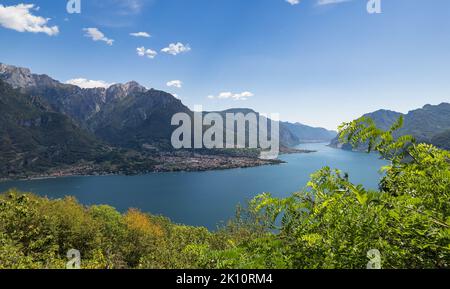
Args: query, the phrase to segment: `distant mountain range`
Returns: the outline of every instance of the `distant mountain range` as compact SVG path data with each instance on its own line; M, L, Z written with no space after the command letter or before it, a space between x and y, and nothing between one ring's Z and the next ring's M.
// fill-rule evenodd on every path
M415 137L418 142L429 143L445 149L450 149L450 103L442 103L438 105L426 105L422 108L410 111L406 114L387 110L379 110L365 115L363 116L372 118L379 128L386 130L391 127L400 116L404 116L404 125L400 130L396 132L396 136L405 135L411 135ZM334 138L331 143L331 146L346 149L351 149L350 145L343 145L339 143L338 138Z
M316 128L305 125L298 123L281 122L279 124L279 129L280 145L286 147L294 147L299 145L303 143L324 143L328 142L337 136L337 132L327 130L323 128ZM232 113L234 114L241 113L245 115L252 113L256 114L258 118L261 117L259 113L251 109L245 108L239 108L235 109L231 109L215 112L224 116L228 113Z
M178 99L166 92L147 88L133 81L125 84L115 84L107 88L84 89L77 86L62 83L46 75L33 74L29 69L7 65L0 63L0 110L1 116L0 130L1 134L0 143L0 177L6 174L13 175L25 170L40 172L59 165L71 165L80 160L103 164L112 162L119 166L129 163L147 165L154 161L148 161L147 154L171 152L170 137L175 128L170 125L172 116L177 112L194 113ZM329 142L337 133L296 123L280 122L281 147L292 147L304 142ZM251 112L247 109L235 109L236 112Z
M299 123L280 122L280 127L284 129L293 136L288 140L284 140L285 143L297 145L295 144L299 143L322 143L327 142L337 136L337 132L328 130L323 128L318 128L309 126ZM282 142L284 138L282 133L280 133Z

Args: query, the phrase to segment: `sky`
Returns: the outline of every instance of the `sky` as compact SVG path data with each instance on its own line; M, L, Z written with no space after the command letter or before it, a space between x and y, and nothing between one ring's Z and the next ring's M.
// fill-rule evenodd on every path
M450 0L381 0L381 14L368 14L366 6L369 0L81 0L81 13L69 14L66 8L68 0L38 0L16 1L0 0L0 62L30 68L34 73L47 74L60 81L72 83L83 87L102 86L134 80L147 87L166 91L175 95L191 108L201 104L204 110L219 110L236 107L251 108L263 113L279 113L282 120L335 129L341 123L379 109L387 109L404 112L430 104L450 102Z

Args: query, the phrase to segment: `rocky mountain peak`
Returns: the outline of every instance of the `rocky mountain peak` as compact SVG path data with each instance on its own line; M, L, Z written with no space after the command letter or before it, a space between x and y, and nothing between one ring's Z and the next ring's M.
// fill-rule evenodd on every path
M0 78L15 88L23 88L32 86L36 85L35 80L31 72L28 68L23 68L4 64L0 63Z
M109 87L106 91L106 96L107 100L122 99L128 96L129 95L139 93L143 93L147 91L145 87L134 81L131 81L124 84L115 84Z
M23 90L26 90L30 88L41 87L53 87L63 85L47 75L43 74L44 75L33 74L30 69L26 68L13 66L0 63L0 79L4 81L10 85L14 88L19 88Z

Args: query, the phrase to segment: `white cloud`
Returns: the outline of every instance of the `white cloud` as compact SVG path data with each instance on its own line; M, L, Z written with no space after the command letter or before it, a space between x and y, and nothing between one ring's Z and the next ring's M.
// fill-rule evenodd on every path
M59 31L58 26L46 26L50 18L45 18L38 16L33 15L30 11L31 10L39 11L39 7L33 8L36 6L33 4L19 4L15 6L4 6L0 4L0 26L21 32L44 33L50 36L58 35Z
M157 55L158 53L155 51L151 49L147 49L144 47L140 47L135 50L137 50L137 54L142 57L146 56L151 59L154 59Z
M317 4L320 5L324 5L337 4L347 2L352 0L318 0Z
M300 0L286 0L286 2L290 3L292 5L296 5L300 3Z
M106 42L109 46L113 45L114 40L107 38L101 31L96 28L84 28L86 29L82 29L86 32L85 36L90 38L95 41L102 41Z
M173 80L166 83L168 84L165 84L169 87L172 87L181 88L183 83L181 82L183 81L177 80Z
M65 82L67 83L65 84L69 84L77 86L81 88L107 88L113 84L108 83L104 81L98 80L90 80L83 78L74 78L76 79L71 79Z
M254 96L255 95L251 92L246 91L244 92L238 93L226 92L222 92L218 95L217 96L211 95L208 96L209 99L227 99L242 100L246 100L250 97Z
M176 55L182 53L189 52L191 49L189 45L185 45L179 42L175 44L175 43L170 44L168 47L162 49L161 51L172 55Z
M180 99L180 96L179 95L175 93L171 93L171 95L178 99Z
M152 36L149 33L145 32L138 32L134 33L130 33L131 36L138 37L150 38Z

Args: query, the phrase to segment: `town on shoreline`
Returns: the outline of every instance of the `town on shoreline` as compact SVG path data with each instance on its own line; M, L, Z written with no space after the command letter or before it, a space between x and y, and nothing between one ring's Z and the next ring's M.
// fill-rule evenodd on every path
M76 164L69 166L56 167L41 173L33 172L24 172L0 177L0 182L5 182L15 180L31 180L78 176L96 176L119 175L140 175L153 173L176 172L195 172L221 170L256 167L270 165L278 165L286 162L279 159L269 160L246 156L207 155L194 153L190 155L186 154L182 155L178 154L168 154L152 157L152 161L156 163L152 166L147 168L127 166L107 166L104 164L98 164L91 162L82 161ZM280 154L313 153L317 151L289 148L284 148Z

